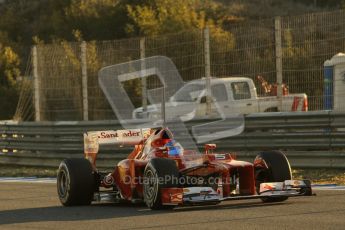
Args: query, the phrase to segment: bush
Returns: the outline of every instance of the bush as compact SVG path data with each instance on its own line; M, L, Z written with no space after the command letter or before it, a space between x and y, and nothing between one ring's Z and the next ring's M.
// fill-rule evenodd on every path
M19 96L18 91L16 87L8 88L4 87L0 87L0 120L5 120L12 119L13 116L15 112L18 99Z

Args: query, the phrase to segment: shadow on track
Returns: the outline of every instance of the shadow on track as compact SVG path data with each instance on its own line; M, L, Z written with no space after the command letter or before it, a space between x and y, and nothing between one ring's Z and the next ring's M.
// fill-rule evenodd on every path
M96 204L88 206L76 206L72 207L54 206L45 207L37 208L26 208L22 209L8 210L0 211L0 225L6 224L23 223L31 222L52 221L74 221L89 220L106 219L130 216L150 215L151 212L143 212L139 210L146 208L146 207L142 205L124 204L109 204L105 203L103 204ZM158 212L152 212L152 214L156 213Z
M0 211L0 225L9 224L13 224L35 222L58 221L75 221L90 220L109 219L127 217L151 215L157 215L178 212L190 211L189 212L204 210L238 209L244 208L261 207L272 205L279 205L279 203L266 204L259 202L252 202L254 203L232 204L226 204L206 206L194 206L177 208L173 210L166 210L156 211L150 210L143 204L135 204L127 203L119 204L107 203L95 204L88 206L80 206L70 207L56 206L36 208L30 208Z
M204 210L215 211L227 209L235 209L240 210L238 209L252 208L256 207L257 208L271 206L285 205L289 205L289 203L288 202L270 203L264 203L260 201L254 201L256 202L250 201L250 203L246 202L246 203L222 203L218 205L204 206L191 206L181 207L175 210L175 211L180 212L189 211L197 211ZM230 202L232 201L227 201Z

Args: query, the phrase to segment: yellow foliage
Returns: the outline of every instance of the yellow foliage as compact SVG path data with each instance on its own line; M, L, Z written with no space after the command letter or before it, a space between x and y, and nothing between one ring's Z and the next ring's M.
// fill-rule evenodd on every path
M44 41L42 40L37 36L33 36L32 39L32 40L35 45L40 45L44 44Z
M101 63L100 65L99 60L97 54L97 46L95 41L92 41L87 43L87 65L89 70L96 73L101 67Z
M72 0L72 1L69 7L65 9L65 12L67 16L81 17L91 17L98 18L102 17L102 12L107 9L112 8L113 8L120 2L117 0Z
M153 9L147 6L133 6L127 5L128 15L133 19L135 23L139 26L141 34L146 35L155 35L159 33L158 28L160 28L161 27L160 22L156 19L156 15Z
M1 83L7 86L14 86L16 83L16 79L21 76L20 75L20 71L19 67L20 61L19 56L13 51L11 47L7 46L5 46L1 51L0 49L1 54L0 58L1 68L6 81L0 80Z
M19 65L19 58L17 54L13 51L11 47L4 47L3 56L4 59L6 59L6 64L9 66L15 65L15 66Z
M80 30L76 29L72 31L72 33L74 37L76 40L76 41L81 42L83 39L82 32Z
M71 43L65 42L67 41L62 41L61 44L67 57L67 61L68 59L72 64L76 70L80 70L80 62L78 57L75 53L73 49L70 44Z
M188 1L180 0L156 0L153 5L142 5L144 6L137 5L135 6L127 5L127 9L128 15L138 27L141 35L153 35L178 32L182 30L197 29L203 28L206 24L206 20L205 13L201 10L198 9L198 5L202 2L197 0Z
M291 29L285 29L283 32L283 37L285 42L285 46L283 46L283 53L284 57L293 57L297 55L304 56L308 56L312 51L310 50L310 46L307 45L311 42L307 40L306 39L305 44L303 47L297 45L293 43L294 39Z
M222 20L216 21L208 19L204 9L213 8L210 10L214 10L218 7L215 3L211 3L207 1L195 0L188 1L182 0L156 0L152 5L127 5L127 9L128 15L135 24L127 24L127 33L132 34L135 32L135 27L139 29L139 34L143 36L153 36L161 34L172 33L183 31L199 29L203 29L206 27L210 28L210 34L211 38L215 44L221 44L221 49L224 51L232 50L235 45L235 40L233 35L229 32L222 29Z

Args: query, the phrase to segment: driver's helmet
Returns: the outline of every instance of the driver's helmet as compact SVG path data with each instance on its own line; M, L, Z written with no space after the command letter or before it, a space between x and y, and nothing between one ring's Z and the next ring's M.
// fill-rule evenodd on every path
M165 147L169 148L168 149L168 155L171 156L179 156L182 152L182 148L180 144L176 143L176 141L171 139L170 141L165 144Z

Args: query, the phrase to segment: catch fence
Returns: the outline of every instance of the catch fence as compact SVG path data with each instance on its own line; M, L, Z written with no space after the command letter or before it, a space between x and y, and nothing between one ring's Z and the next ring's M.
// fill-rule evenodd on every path
M146 57L159 56L166 56L174 62L183 80L189 81L205 77L209 74L214 77L232 77L241 76L250 78L254 80L259 96L267 96L256 76L262 76L270 83L280 82L288 85L290 93L307 93L310 111L325 110L345 111L345 82L344 77L345 69L340 62L345 63L345 57L339 56L336 62L328 62L328 70L331 66L331 71L326 71L325 62L340 52L345 52L345 11L341 11L318 13L295 16L280 17L272 19L245 22L231 26L224 33L210 28L208 37L206 32L198 30L186 31L173 34L109 41L63 42L56 44L44 44L33 47L31 79L23 86L15 118L19 120L29 120L34 118L39 121L78 120L101 120L117 119L98 84L98 72L102 67L131 61ZM157 76L149 76L144 82L137 79L124 83L124 87L130 96L134 106L139 107L147 103L146 89L150 90L162 86Z

